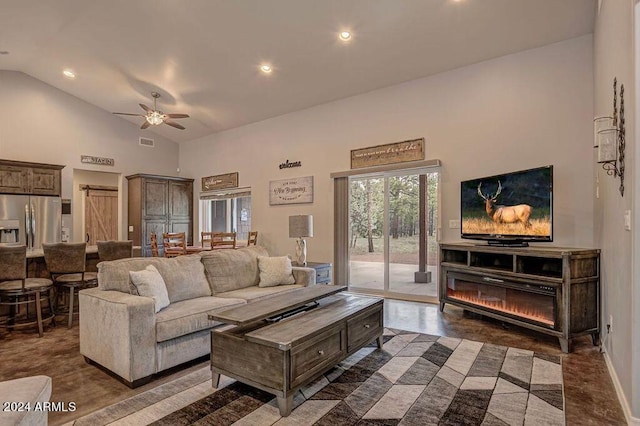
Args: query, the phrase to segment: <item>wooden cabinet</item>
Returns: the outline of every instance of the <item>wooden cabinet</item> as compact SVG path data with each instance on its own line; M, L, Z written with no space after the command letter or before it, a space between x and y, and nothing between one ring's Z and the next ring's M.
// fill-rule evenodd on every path
M548 246L519 248L495 247L466 243L442 243L440 247L440 266L439 289L440 309L444 309L445 303L452 304L477 313L557 337L564 353L571 352L572 338L591 333L594 345L598 344L600 328L600 251L596 249L563 248Z
M0 193L61 196L61 171L64 166L48 164L33 163L5 160L0 160Z
M185 232L188 244L192 244L193 224L193 179L140 174L128 176L128 223L130 228L129 237L135 245L142 246L142 256L151 256L150 242L149 237L151 233L157 233L160 244L162 240L162 234L168 232Z

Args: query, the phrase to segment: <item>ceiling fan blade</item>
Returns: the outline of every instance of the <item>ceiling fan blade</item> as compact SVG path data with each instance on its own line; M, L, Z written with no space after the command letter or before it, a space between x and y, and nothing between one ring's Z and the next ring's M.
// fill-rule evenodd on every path
M147 121L145 120L140 128L140 129L144 129L148 128L151 124Z
M143 117L146 115L142 114L129 113L115 112L111 113L113 114L120 115L135 116L139 116Z
M189 115L187 114L166 114L168 118L178 119L183 118L189 118Z
M143 104L139 104L140 107L147 112L153 112L153 110L147 106Z
M166 120L166 118L163 123L178 129L183 130L185 129L185 127L177 123L170 120Z

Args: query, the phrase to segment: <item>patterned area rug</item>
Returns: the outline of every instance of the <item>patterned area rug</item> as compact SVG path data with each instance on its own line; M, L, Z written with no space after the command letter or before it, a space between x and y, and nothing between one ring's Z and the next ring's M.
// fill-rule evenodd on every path
M561 357L461 339L433 336L386 328L383 349L378 351L373 345L362 349L295 395L293 412L286 418L280 417L275 399L272 395L224 377L219 390L211 388L210 372L207 367L79 419L74 425L120 424L125 425L229 425L246 426L267 425L439 425L565 425Z

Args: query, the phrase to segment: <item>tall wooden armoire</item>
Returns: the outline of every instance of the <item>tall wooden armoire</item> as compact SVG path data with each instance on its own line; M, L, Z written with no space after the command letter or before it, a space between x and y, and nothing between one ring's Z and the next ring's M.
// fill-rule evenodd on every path
M185 232L188 244L192 244L193 224L193 179L142 174L127 176L128 182L128 211L129 239L133 240L134 246L142 246L142 256L151 256L150 241L149 237L151 233L156 233L160 244L162 243L162 234L166 232Z

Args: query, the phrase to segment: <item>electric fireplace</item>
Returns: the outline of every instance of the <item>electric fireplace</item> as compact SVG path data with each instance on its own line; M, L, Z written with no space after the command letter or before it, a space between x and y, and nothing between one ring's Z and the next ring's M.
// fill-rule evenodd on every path
M517 319L541 326L556 329L557 323L557 297L555 288L547 285L529 284L522 284L489 277L479 277L473 275L449 272L447 276L447 298L458 301L469 306L491 311Z

